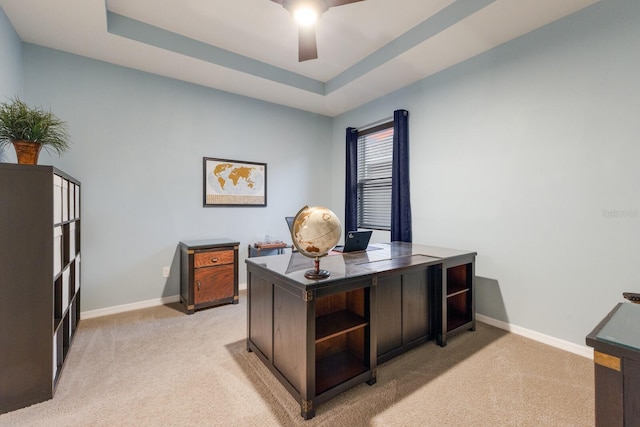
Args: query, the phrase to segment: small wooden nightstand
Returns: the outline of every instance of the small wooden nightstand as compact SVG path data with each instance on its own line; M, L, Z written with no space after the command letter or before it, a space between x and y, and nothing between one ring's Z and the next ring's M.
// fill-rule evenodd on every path
M181 258L181 301L190 315L196 310L229 303L237 304L239 299L238 286L238 252L239 242L226 239L210 239L203 240L180 242Z

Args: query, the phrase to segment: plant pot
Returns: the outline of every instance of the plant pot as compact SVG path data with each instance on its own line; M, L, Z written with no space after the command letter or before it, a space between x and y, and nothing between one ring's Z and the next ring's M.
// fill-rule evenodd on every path
M18 164L23 164L36 165L38 160L39 153L42 147L42 144L34 142L28 141L19 141L17 140L12 142L16 152Z

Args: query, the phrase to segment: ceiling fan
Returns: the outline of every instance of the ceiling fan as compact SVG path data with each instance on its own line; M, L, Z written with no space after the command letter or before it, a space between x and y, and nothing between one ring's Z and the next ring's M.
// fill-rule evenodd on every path
M318 58L316 40L316 32L315 23L322 13L331 8L365 0L271 0L281 5L292 14L298 23L299 39L299 62L305 61Z

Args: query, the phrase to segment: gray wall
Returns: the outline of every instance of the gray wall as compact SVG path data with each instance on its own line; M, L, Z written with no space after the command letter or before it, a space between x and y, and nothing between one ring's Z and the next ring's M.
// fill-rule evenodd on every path
M336 213L343 213L344 127L359 126L391 115L394 109L405 108L411 112L410 127L414 242L478 251L478 311L485 315L582 345L586 334L620 299L622 290L640 290L635 264L640 255L639 150L640 57L640 4L633 0L608 0L339 117L331 119L127 69L31 45L24 45L24 93L27 101L47 106L70 123L74 146L63 158L44 156L40 162L57 165L83 181L83 311L174 295L178 292L175 250L178 240L222 235L242 241L243 249L260 234L287 234L283 219L305 203L330 206ZM268 162L269 204L267 208L201 208L201 164L203 156ZM0 52L0 72L10 75L8 88L0 86L2 96L21 88L22 65L15 33L0 15L0 39L15 53ZM172 278L161 279L161 267L172 264ZM333 174L326 174L326 166L333 162Z
M179 262L175 251L180 240L227 237L241 242L240 283L246 283L244 261L248 244L267 234L288 237L284 216L295 214L303 204L327 205L329 197L322 181L329 158L326 147L330 147L331 126L329 118L172 80L33 45L25 44L25 94L28 102L47 106L69 124L74 146L62 158L42 156L39 163L55 165L82 181L82 213L83 311L177 295L179 290ZM268 187L268 207L202 208L202 164L204 156L267 163ZM162 278L162 266L172 266L169 280Z
M22 96L23 78L22 43L1 7L0 9L0 102L5 102L16 96ZM14 151L10 146L5 149L0 149L0 162L15 162L16 157Z
M640 73L640 1L608 0L511 42L335 119L333 125L335 174L343 174L345 126L360 126L391 114L398 107L410 110L411 171L414 242L477 251L477 311L490 317L582 345L585 336L621 298L622 291L640 291L640 275L636 266L640 257L640 85L637 80ZM335 182L333 206L342 212L341 182Z

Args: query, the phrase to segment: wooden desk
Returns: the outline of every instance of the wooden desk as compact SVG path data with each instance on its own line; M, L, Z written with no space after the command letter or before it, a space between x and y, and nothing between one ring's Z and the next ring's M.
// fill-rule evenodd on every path
M362 382L376 383L377 364L435 338L444 346L448 334L476 328L473 302L475 253L396 242L390 244L374 245L372 250L330 256L321 258L321 268L330 271L331 276L323 280L309 280L304 277L305 271L313 268L313 260L298 253L261 258L247 259L247 349L254 352L300 404L302 416L306 419L313 418L317 405Z
M640 426L640 305L629 303L619 303L596 327L586 338L586 344L594 348L596 426L603 427L623 427Z

